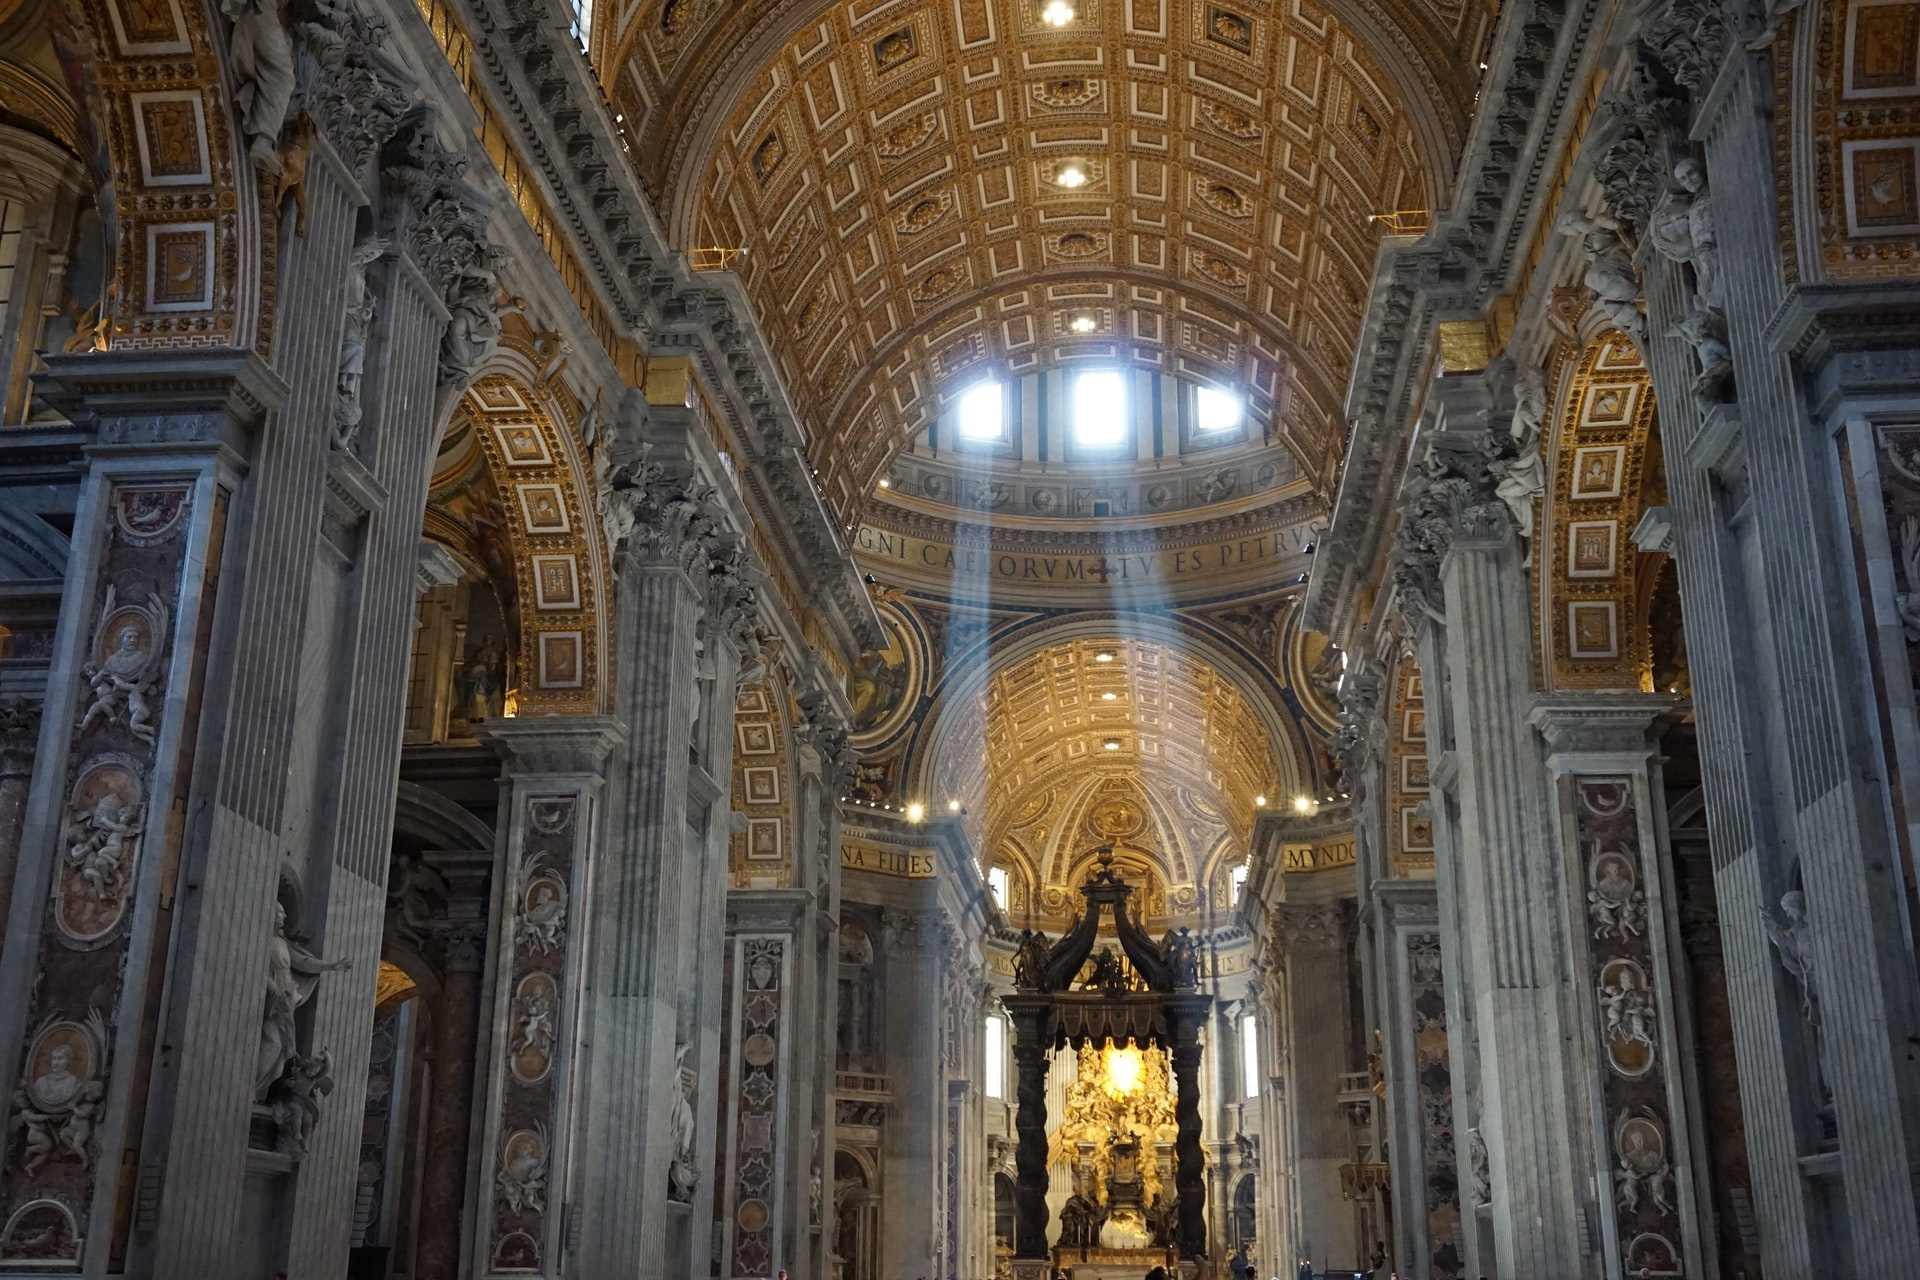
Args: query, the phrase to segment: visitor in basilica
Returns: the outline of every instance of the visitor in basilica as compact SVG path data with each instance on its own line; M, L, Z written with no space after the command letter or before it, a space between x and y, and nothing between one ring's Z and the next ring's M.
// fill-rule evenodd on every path
M0 1272L36 1280L900 1280L1574 1280L1908 1275L1920 1250L1920 827L1920 7L1905 0L892 0L640 0L0 0L0 1047Z

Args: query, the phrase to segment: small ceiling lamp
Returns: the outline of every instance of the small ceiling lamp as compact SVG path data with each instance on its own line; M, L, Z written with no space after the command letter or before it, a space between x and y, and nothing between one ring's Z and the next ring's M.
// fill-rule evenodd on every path
M1082 312L1073 316L1070 322L1070 330L1077 334L1090 334L1097 328L1097 320L1091 313Z
M919 802L911 802L906 807L906 815L909 821L917 823L923 820L925 815L925 809L923 804Z
M961 807L959 799L951 799L948 803L948 808L950 812L958 812Z
M878 483L879 488L884 489L890 488L890 480L883 476Z
M1121 744L1117 738L1109 738L1104 741L1103 746L1105 750L1112 751L1119 751Z
M1117 699L1117 693L1110 691L1102 693L1101 698L1102 701L1113 701Z
M1061 163L1054 171L1054 181L1058 186L1068 189L1076 189L1084 185L1088 180L1087 168L1080 160L1069 160Z
M1096 662L1105 663L1111 663L1114 659L1114 654L1110 651L1101 650L1095 654L1095 658Z
M1318 804L1312 797L1305 795L1295 796L1292 803L1295 811L1300 814L1310 816L1317 812Z
M1265 807L1268 803L1267 798L1264 794L1256 795L1255 801L1256 807Z
M1061 28L1072 22L1076 16L1076 10L1068 0L1048 0L1039 13L1043 22L1052 27Z

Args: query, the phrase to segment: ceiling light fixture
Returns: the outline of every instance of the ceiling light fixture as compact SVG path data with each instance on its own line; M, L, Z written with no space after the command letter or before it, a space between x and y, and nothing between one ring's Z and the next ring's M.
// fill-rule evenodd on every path
M1104 748L1109 751L1118 751L1121 745L1118 739L1114 739L1110 738L1105 740L1103 744Z
M1069 189L1079 188L1087 182L1088 176L1085 168L1080 161L1068 161L1063 163L1055 170L1054 179L1056 185Z
M1117 699L1117 694L1111 691L1107 691L1100 696L1103 701L1113 701Z
M1074 333L1081 334L1093 333L1097 326L1097 321L1092 314L1083 312L1076 315L1070 320L1070 328Z
M1293 807L1296 812L1305 815L1311 815L1317 812L1318 804L1311 796L1300 795L1293 798Z
M1048 0L1041 10L1040 15L1043 22L1057 28L1064 27L1073 21L1077 14L1073 6L1066 0Z
M1114 655L1109 651L1100 651L1095 654L1095 661L1102 663L1108 663L1114 661Z
M954 812L958 812L962 808L958 799L951 799L948 804L949 811Z
M1265 807L1267 804L1267 798L1264 794L1256 795L1255 801L1256 807Z
M906 816L910 822L918 822L924 819L925 813L924 805L919 802L911 802L906 807Z
M883 477L879 480L878 484L880 488L885 489L890 488L890 479Z

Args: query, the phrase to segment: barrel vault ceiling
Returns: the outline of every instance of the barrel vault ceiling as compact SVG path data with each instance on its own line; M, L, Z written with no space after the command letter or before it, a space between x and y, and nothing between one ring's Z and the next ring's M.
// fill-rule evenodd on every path
M824 494L843 520L854 520L893 452L938 413L942 399L982 376L1114 360L1238 387L1320 483L1330 484L1342 437L1339 413L1380 227L1369 214L1438 206L1473 90L1474 54L1493 18L1488 8L1433 0L1345 0L1339 16L1304 0L1078 0L1076 20L1059 30L1041 22L1038 0L896 0L892 3L723 5L719 0L648 0L619 14L599 56L635 158L679 245L747 248L737 268L805 421ZM1091 315L1092 333L1068 327Z

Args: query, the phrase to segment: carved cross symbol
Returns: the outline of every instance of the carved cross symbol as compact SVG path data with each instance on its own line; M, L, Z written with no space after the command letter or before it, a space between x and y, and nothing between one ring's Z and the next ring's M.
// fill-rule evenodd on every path
M1097 565L1087 571L1091 574L1097 574L1102 585L1106 584L1110 575L1114 571L1108 564L1106 557L1102 555Z

